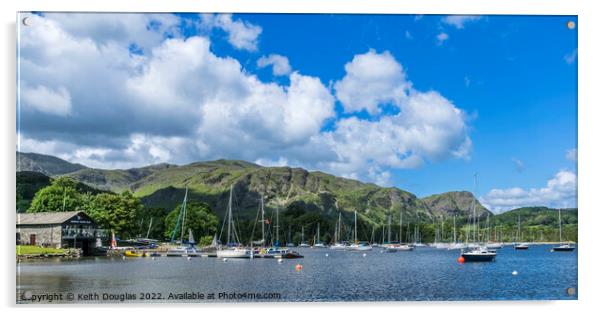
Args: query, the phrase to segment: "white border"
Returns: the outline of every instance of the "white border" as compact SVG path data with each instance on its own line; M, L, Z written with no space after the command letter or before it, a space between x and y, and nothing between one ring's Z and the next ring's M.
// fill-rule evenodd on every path
M262 12L321 13L400 13L463 14L517 14L578 15L579 47L579 233L580 246L579 265L579 301L541 302L459 302L355 303L289 304L185 305L135 306L110 306L110 310L99 309L73 310L74 306L53 308L21 308L11 311L26 314L47 313L61 315L80 312L102 315L113 311L162 315L168 312L168 308L179 307L178 313L208 314L212 313L277 314L308 314L323 309L326 313L361 315L377 313L382 314L412 314L461 315L474 314L498 315L529 314L550 315L585 314L601 305L602 299L598 299L597 291L600 287L600 248L596 247L600 238L599 227L602 223L600 204L595 202L601 176L598 165L602 162L599 137L602 133L600 121L600 59L602 52L600 48L600 32L594 30L602 30L600 11L595 1L555 0L489 0L483 1L467 0L443 1L431 0L411 1L375 0L368 1L352 0L239 0L181 0L177 1L159 0L122 0L84 1L54 0L45 2L30 0L0 1L2 22L2 47L0 51L3 74L0 78L1 95L4 101L2 108L2 180L0 184L0 192L4 215L2 240L5 244L3 258L1 262L4 275L2 289L3 308L14 307L15 274L14 249L14 227L15 145L15 57L16 53L15 22L17 11L92 11L115 12Z

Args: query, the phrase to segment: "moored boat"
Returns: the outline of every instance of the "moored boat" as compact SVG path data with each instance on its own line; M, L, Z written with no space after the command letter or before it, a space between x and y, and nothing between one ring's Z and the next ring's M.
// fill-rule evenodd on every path
M559 227L559 240L561 244L561 245L552 248L552 252L570 252L572 251L576 248L569 243L563 244L562 243L562 224L561 211L562 210L558 209Z
M237 243L230 243L237 240L237 235L235 229L232 212L233 187L231 184L226 216L227 230L227 240L226 247L217 250L216 253L217 258L235 258L248 259L254 257L254 253L253 249L249 248L242 247Z
M514 247L515 250L528 250L529 248L529 244L525 243L521 243L519 244L515 244Z
M139 252L130 250L128 250L124 252L124 256L127 257L143 257L144 255L144 253L143 252Z
M230 248L217 250L216 254L217 258L233 258L248 259L253 257L253 254L251 249L236 247L232 248Z
M461 255L465 262L486 262L493 261L496 257L496 252L491 251L483 247L479 248L475 248L471 250L462 253Z
M569 252L575 250L575 247L570 244L564 244L552 248L552 251L555 252Z
M488 262L492 261L496 258L497 254L495 251L490 250L483 246L479 246L478 244L472 247L467 249L461 249L461 256L462 262ZM470 236L471 230L473 234L474 243L478 243L478 239L477 234L478 229L476 207L476 200L475 198L476 194L473 194L472 205L471 203L472 213L472 229L470 229L470 225L468 235ZM475 193L476 191L476 173L475 175Z

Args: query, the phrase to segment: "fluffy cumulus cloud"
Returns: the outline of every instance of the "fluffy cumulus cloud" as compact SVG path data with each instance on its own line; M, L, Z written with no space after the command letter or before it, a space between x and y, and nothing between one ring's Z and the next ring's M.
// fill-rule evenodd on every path
M330 89L319 79L291 69L286 56L266 55L258 67L271 66L275 75L288 77L287 84L263 81L243 68L237 59L217 55L211 50L211 37L199 36L183 37L174 26L186 22L173 15L135 15L136 23L110 15L92 15L90 20L82 19L80 29L61 14L32 16L32 26L22 28L20 47L20 85L21 89L19 150L46 153L94 167L125 168L163 162L181 164L195 161L223 158L253 161L265 165L289 165L315 169L387 185L392 183L392 169L415 168L425 163L452 158L469 158L471 147L465 113L437 91L419 91L413 88L401 65L390 53L371 50L355 56L344 66L345 74ZM230 43L240 49L255 50L261 28L227 15L210 15L203 21L228 32ZM347 115L337 115L334 107L338 99Z
M52 114L61 116L65 116L69 114L71 110L71 98L69 93L65 87L60 87L54 90L41 85L34 87L30 87L24 82L20 87L19 91L22 96L21 101L24 107L40 111L44 113Z
M576 207L577 199L577 175L571 171L561 170L554 175L547 183L545 187L539 188L524 189L517 187L505 189L494 189L488 192L485 196L481 197L481 201L485 206L494 211L499 212L525 206L535 206L560 207L564 208L571 207Z
M450 25L458 29L463 29L467 23L474 22L479 20L482 19L482 16L466 15L451 15L443 18L442 17L442 22L445 24Z
M372 50L364 54L357 55L345 66L346 76L335 84L336 95L347 112L351 113L365 110L379 119L365 120L354 117L339 120L334 131L325 133L325 139L329 147L334 149L340 159L329 163L328 169L350 177L358 177L358 170L364 170L368 177L381 184L387 184L390 177L389 168L415 168L420 166L426 161L439 161L450 157L459 158L468 158L471 150L471 141L468 135L465 113L436 91L421 92L413 88L411 82L407 81L403 68L388 52L378 53ZM399 111L395 114L380 115L383 105L393 106Z
M364 110L371 114L377 114L380 110L379 106L391 103L399 105L406 96L409 85L405 78L405 74L402 67L388 51L381 54L371 50L364 54L356 55L353 59L345 65L345 69L346 73L343 79L335 83L336 96L341 102L344 107L346 113L358 112Z
M291 67L288 58L284 56L276 54L272 54L268 56L263 56L258 59L257 64L258 67L261 68L272 66L272 71L274 76L280 76L287 75L291 73Z
M228 34L228 42L236 48L241 50L256 51L258 43L258 38L262 31L261 27L239 19L233 20L231 14L201 14L201 26L207 28L219 28Z

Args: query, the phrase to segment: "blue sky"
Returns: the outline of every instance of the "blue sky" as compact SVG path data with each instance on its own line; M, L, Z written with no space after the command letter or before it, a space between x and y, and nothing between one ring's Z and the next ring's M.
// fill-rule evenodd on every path
M397 187L421 196L453 190L473 190L472 175L478 173L478 194L482 202L496 212L520 206L539 205L568 207L576 205L577 89L577 31L566 24L578 18L571 16L311 15L262 14L198 15L43 14L32 17L33 26L20 28L20 150L47 153L95 167L122 168L161 162L182 163L219 158L244 159L267 165L292 165Z

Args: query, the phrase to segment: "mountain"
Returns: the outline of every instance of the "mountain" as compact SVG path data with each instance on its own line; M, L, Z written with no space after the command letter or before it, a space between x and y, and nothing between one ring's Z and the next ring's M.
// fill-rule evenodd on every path
M24 212L28 209L35 194L39 190L49 185L51 178L42 173L33 171L17 171L16 176L16 194L17 198L16 207L18 212Z
M34 153L28 153L16 152L17 171L33 171L41 173L48 176L53 176L66 174L87 168L87 167L80 164L74 164L53 156L45 155Z
M167 164L158 164L140 168L124 169L117 169L109 170L88 168L80 169L76 171L62 174L72 177L78 181L103 190L108 190L118 192L128 189L134 191L131 185L163 169L172 168L178 166Z
M223 216L227 207L230 185L234 190L234 201L237 217L254 218L262 195L269 211L274 209L301 210L305 212L319 212L328 217L336 217L340 211L347 214L357 211L362 221L382 224L390 213L395 219L402 210L404 214L404 221L435 219L444 214L466 216L471 212L472 193L466 192L452 192L420 199L411 193L397 188L385 188L372 184L335 176L317 171L308 171L301 168L279 167L265 167L244 161L232 160L221 160L193 163L181 166L164 164L121 170L110 170L87 168L81 165L72 164L51 156L26 154L29 163L21 165L21 170L31 167L37 171L40 166L47 166L49 160L64 167L51 169L53 175L65 175L94 188L116 192L131 190L146 206L172 209L182 201L186 186L189 190L189 200L201 200L207 202L219 216ZM477 208L482 215L489 212L477 202Z
M51 184L51 178L41 172L31 171L16 171L16 193L17 203L16 201L17 212L25 212L29 207L37 191ZM75 189L80 192L89 192L92 194L96 194L107 191L100 190L78 182Z
M505 212L497 215L492 220L492 225L517 225L519 214L521 221L521 226L553 226L558 225L558 209L554 209L545 207L524 207ZM578 224L578 210L574 208L569 209L561 209L561 214L563 225Z
M426 206L432 214L441 217L449 217L454 215L461 216L466 215L466 210L472 210L472 202L476 201L475 210L479 217L493 214L483 206L477 200L474 199L474 195L470 192L466 191L454 191L445 193L428 196L421 199L421 200Z

